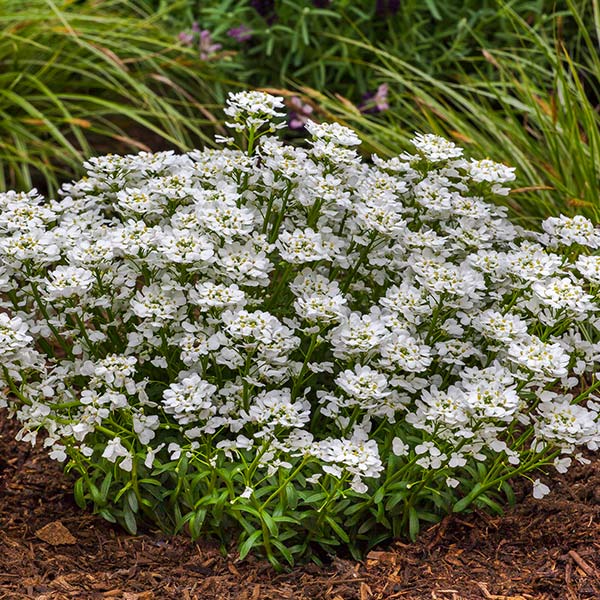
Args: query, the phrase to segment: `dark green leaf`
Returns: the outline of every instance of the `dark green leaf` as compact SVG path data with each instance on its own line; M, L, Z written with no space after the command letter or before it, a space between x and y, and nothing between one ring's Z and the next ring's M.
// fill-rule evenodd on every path
M256 530L242 543L240 544L239 549L239 553L240 559L244 559L248 554L252 548L257 542L262 535L262 530Z

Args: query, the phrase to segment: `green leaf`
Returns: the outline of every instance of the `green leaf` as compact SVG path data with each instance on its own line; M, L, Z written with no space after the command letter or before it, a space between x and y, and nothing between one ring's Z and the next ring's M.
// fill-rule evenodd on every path
M305 503L310 504L319 503L323 501L327 497L324 492L314 492L306 494L305 492L301 492L299 495Z
M511 506L515 504L516 500L516 499L513 488L512 487L507 481L503 481L501 487L502 490L506 496L508 502Z
M98 488L93 482L89 481L88 480L88 485L92 499L95 504L100 506L104 504L102 496L99 489Z
M300 525L300 520L296 518L292 517L288 515L283 515L279 516L274 516L272 517L275 522L280 523L280 522L296 524Z
M193 540L197 539L201 536L202 529L207 513L206 509L200 509L193 513L189 520L189 526L190 534Z
M126 498L127 503L133 513L137 513L139 509L138 499L136 494L134 490L130 489L127 493Z
M103 481L100 488L100 493L103 503L106 503L110 489L112 481L112 471L109 471Z
M298 501L298 494L294 485L290 481L286 486L285 491L287 503L290 508L295 509L297 505Z
M358 534L361 535L369 531L376 525L376 521L375 518L371 517L371 518L364 520L362 524L358 530Z
M124 494L130 489L132 485L132 481L128 481L119 491L115 496L114 501L115 503L119 501Z
M409 536L412 541L416 541L420 528L420 523L418 514L414 507L409 507Z
M248 554L252 548L257 542L262 535L262 530L255 530L239 547L239 553L240 559L244 559Z
M482 488L481 483L477 483L473 488L469 494L454 504L452 511L456 513L461 512L467 508L477 496L480 492Z
M375 493L373 497L373 502L376 504L380 504L382 501L385 495L386 490L384 486L381 486Z
M326 515L325 519L339 538L343 541L347 543L351 540L345 530L331 517Z
M86 503L84 495L84 481L83 477L79 477L75 483L74 488L74 496L76 504L81 508L84 509L86 508Z
M409 491L405 489L405 491L398 492L390 496L385 506L386 510L388 511L395 507L398 504L407 498Z
M107 521L112 523L116 523L118 521L117 520L113 514L107 508L103 508L97 511L98 516L99 515Z
M137 482L141 485L142 484L156 486L160 486L162 485L160 481L156 479L150 478L143 478L145 479L141 479Z
M135 535L137 532L137 523L134 512L130 508L128 504L125 504L123 508L123 520L125 528L130 534Z
M259 510L254 507L247 504L237 503L231 508L235 511L245 512L254 516L261 521L262 516Z
M480 502L488 506L492 511L498 515L502 515L504 512L503 507L497 502L491 499L487 494L483 493L476 498L476 502Z
M420 510L416 512L418 512L418 516L419 520L428 522L432 523L436 523L440 521L440 516L434 513Z
M272 536L277 537L279 532L277 524L269 513L264 510L261 514L262 519L266 525L269 531Z
M282 543L276 539L271 539L271 543L281 554L289 564L290 566L294 566L294 559L289 549Z
M437 21L442 20L442 17L436 5L436 4L435 0L425 0L425 3L431 14Z

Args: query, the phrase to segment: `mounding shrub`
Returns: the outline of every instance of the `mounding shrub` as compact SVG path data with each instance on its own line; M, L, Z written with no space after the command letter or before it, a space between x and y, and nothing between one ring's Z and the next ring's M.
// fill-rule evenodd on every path
M512 500L511 477L529 477L537 498L549 491L539 472L565 471L573 460L585 461L581 448L596 449L600 438L595 390L599 347L588 340L597 335L600 257L589 253L600 246L600 233L583 217L547 219L540 234L513 225L489 199L506 193L515 169L487 160L465 160L456 144L432 135L416 135L414 153L364 162L357 153L358 136L339 124L307 122L310 142L306 149L284 145L277 137L283 100L258 91L231 95L226 112L240 145L231 138L218 138L225 148L91 158L85 179L61 187L60 199L45 201L35 192L1 194L0 242L2 303L0 345L5 404L22 425L19 438L33 443L40 432L51 456L77 477L73 488L77 502L134 532L142 519L165 529L237 542L241 557L252 551L264 552L276 567L309 556L315 560L341 546L357 555L395 536L417 536L421 524L474 506L499 512L505 499Z

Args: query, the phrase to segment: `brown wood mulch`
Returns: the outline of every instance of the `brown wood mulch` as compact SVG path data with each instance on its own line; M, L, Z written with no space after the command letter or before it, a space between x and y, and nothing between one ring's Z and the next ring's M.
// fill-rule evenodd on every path
M240 562L233 553L225 558L211 542L192 543L184 537L169 538L155 531L134 537L77 507L59 466L48 459L42 450L12 441L16 427L0 415L0 599L163 600L281 600L423 600L561 600L600 599L600 460L573 468L568 475L555 477L552 494L540 501L524 495L523 501L500 518L474 514L449 517L423 534L416 544L398 543L371 553L362 563L337 558L322 568L310 563L279 575L265 561L253 558Z

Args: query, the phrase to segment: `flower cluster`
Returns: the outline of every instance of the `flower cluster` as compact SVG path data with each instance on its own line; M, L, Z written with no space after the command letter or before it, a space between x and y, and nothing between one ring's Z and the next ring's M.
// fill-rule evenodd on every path
M550 464L561 470L586 447L595 451L600 440L599 407L591 395L597 385L600 260L588 252L598 247L598 230L581 218L547 219L540 234L512 225L503 209L488 202L514 178L513 169L488 161L469 161L454 143L429 134L414 137L415 153L366 162L357 154L358 135L340 124L305 123L311 139L306 148L288 146L269 134L279 128L283 100L257 91L232 95L226 112L235 131L246 127L256 142L252 147L92 158L83 179L63 186L60 199L45 201L35 192L0 194L0 347L3 386L11 392L4 400L23 425L19 437L33 442L41 429L52 455L83 476L75 486L78 502L92 501L101 513L134 529L136 513L192 531L222 534L238 522L244 551L260 545L274 562L342 542L352 544L418 530L418 523L482 498L489 507L510 477ZM536 480L535 495L548 488Z

